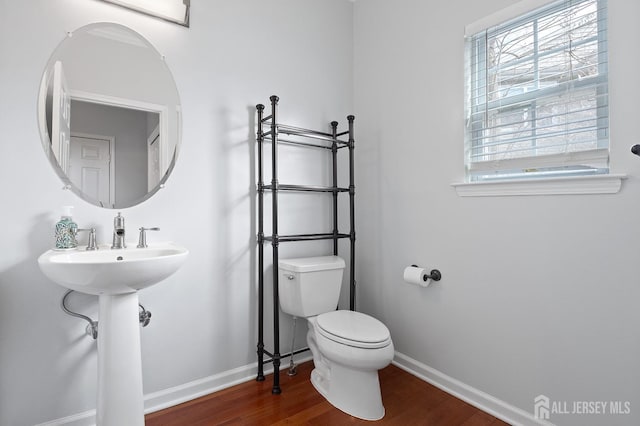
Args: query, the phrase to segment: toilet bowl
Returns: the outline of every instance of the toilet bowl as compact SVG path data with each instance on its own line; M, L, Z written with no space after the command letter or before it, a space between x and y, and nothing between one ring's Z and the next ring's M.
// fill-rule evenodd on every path
M280 277L280 304L283 311L296 317L305 317L308 322L307 342L313 356L314 368L311 374L311 381L315 389L337 408L352 416L367 420L378 420L384 417L385 411L382 401L378 376L378 370L389 365L394 355L394 348L388 328L381 321L362 313L345 310L335 310L339 298L344 260L336 256L324 256L311 258L283 259L279 261Z
M311 381L315 389L337 408L355 417L370 420L378 420L384 417L385 411L382 401L378 375L378 370L388 366L394 355L394 347L388 330L384 324L372 317L358 312L339 310L308 318L309 330L307 336L307 343L312 352L315 367L311 374Z

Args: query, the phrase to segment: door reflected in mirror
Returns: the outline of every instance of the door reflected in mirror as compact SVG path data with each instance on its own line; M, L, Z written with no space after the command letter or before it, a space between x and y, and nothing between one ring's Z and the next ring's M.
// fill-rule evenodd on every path
M44 73L41 84L38 113L43 146L54 168L65 184L75 193L88 202L102 207L121 208L133 206L145 200L155 193L167 179L176 161L179 146L181 119L179 97L173 78L163 58L148 41L134 31L118 24L100 23L82 27L64 40L53 54Z

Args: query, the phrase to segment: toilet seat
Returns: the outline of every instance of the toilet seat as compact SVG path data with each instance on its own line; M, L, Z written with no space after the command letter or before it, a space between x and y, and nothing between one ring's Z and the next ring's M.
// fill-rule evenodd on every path
M316 317L317 331L325 337L335 342L350 346L367 349L372 349L383 348L391 343L390 333L387 327L380 321L368 315L354 311L344 310L338 310L322 314Z

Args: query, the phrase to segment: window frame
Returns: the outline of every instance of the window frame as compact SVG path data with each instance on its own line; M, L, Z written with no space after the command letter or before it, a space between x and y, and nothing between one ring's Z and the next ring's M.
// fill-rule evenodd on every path
M541 59L564 50L566 44L541 53L537 47L539 32L537 25L539 19L572 7L588 0L574 1L561 0L537 5L535 9L526 11L518 10L510 19L490 17L494 25L482 24L482 28L474 28L473 33L467 28L465 72L467 76L465 143L465 172L466 182L489 182L495 179L508 181L537 178L546 179L550 177L602 174L609 174L608 76L607 29L607 0L595 0L597 8L597 34L575 42L579 45L597 42L598 50L598 75L580 80L574 79L545 88L539 88L538 65ZM510 108L521 110L524 103L534 107L538 102L547 100L551 96L565 94L569 90L574 94L584 88L595 88L597 133L596 149L582 150L557 154L532 155L515 158L492 160L472 160L472 152L491 145L481 143L488 138L485 134L488 121L488 111L499 109L504 111ZM487 100L488 65L487 61L487 41L490 36L529 24L533 25L534 48L533 54L522 59L534 63L533 80L536 90L493 100ZM579 170L578 165L594 159L605 164L597 168ZM533 138L522 138L535 144L536 117L527 120L533 124L530 130ZM473 174L479 169L489 174L479 177ZM480 121L474 120L480 113L486 115ZM504 168L515 166L513 173L509 174L509 169ZM528 109L535 115L535 107ZM490 176L493 169L496 177ZM473 106L472 99L478 99ZM476 57L480 58L476 61L470 60ZM472 81L477 81L475 88Z

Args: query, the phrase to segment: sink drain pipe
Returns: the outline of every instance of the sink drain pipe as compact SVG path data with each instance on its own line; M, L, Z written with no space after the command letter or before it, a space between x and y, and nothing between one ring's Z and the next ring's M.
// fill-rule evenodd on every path
M65 293L62 299L61 303L61 307L64 312L69 315L78 318L82 319L88 322L86 329L86 334L90 336L96 341L98 334L98 321L94 321L89 317L85 315L75 312L71 311L67 306L67 299L70 294L74 292L74 290L70 290ZM143 305L139 304L139 321L142 327L149 325L150 321L152 315L150 311L146 310Z

